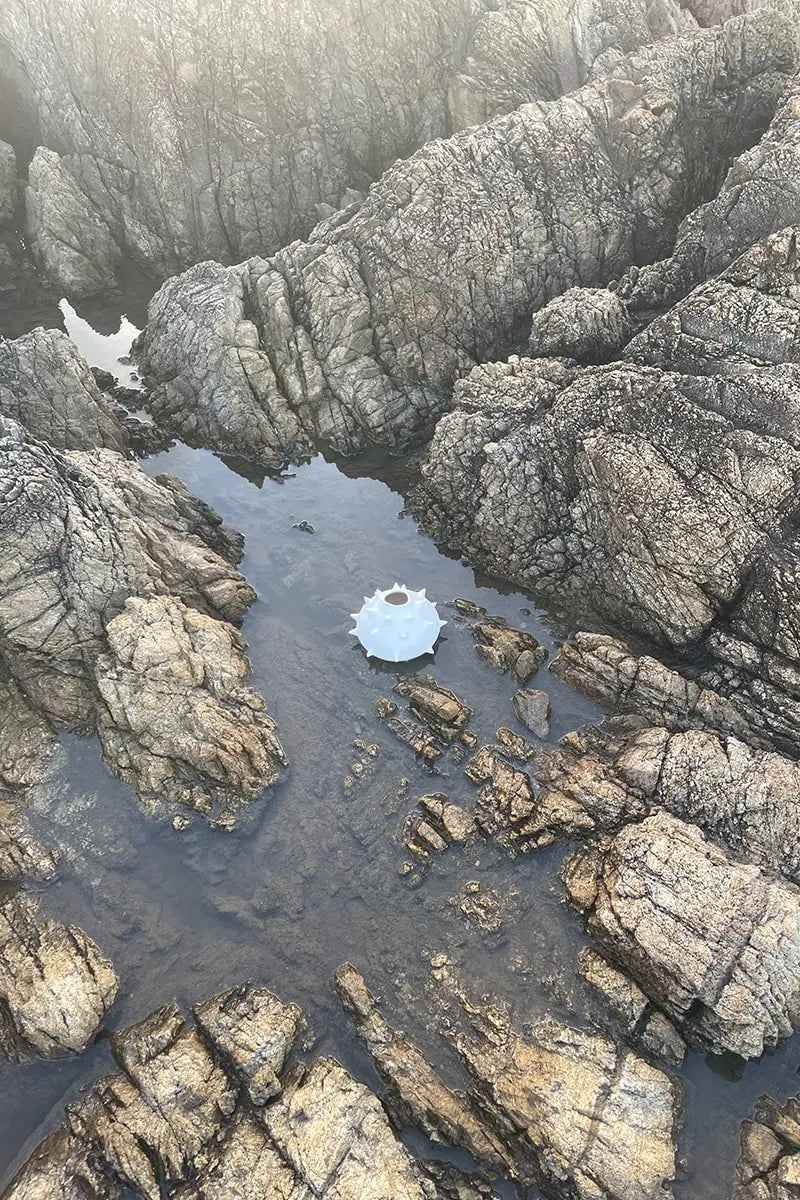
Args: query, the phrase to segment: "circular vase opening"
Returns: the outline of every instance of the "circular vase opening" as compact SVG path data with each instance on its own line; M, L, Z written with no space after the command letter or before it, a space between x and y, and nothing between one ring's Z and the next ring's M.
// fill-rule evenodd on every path
M390 604L396 606L401 606L407 604L409 600L409 597L407 593L403 591L392 591L384 597L385 601Z

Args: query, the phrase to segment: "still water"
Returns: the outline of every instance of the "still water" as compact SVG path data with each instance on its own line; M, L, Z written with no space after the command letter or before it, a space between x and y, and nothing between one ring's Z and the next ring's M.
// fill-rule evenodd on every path
M277 788L252 805L233 834L211 831L199 820L181 834L140 811L134 794L105 771L95 739L62 738L60 783L33 798L35 818L46 843L64 850L58 879L42 888L45 911L81 924L113 961L122 985L109 1025L125 1025L174 997L184 1006L250 977L303 1007L315 1038L313 1053L332 1052L368 1083L376 1079L334 997L331 974L346 959L358 966L390 1019L406 1030L452 1083L463 1083L457 1064L436 1032L438 1011L430 977L430 958L447 953L474 995L499 995L510 1004L518 1027L546 1011L579 1022L593 1004L577 973L577 954L584 940L577 918L564 905L558 876L565 847L510 862L493 847L447 851L413 888L397 871L408 855L398 834L417 796L436 790L470 806L473 792L460 764L445 755L431 777L376 719L375 705L404 671L430 671L474 709L471 727L485 742L503 724L522 732L510 705L514 684L479 661L468 627L447 604L455 596L467 597L535 634L553 651L572 623L439 551L402 510L407 467L391 460L337 460L321 455L279 476L264 475L252 466L178 444L141 463L147 473L173 472L246 536L242 570L259 595L243 622L256 687L276 721L290 764ZM798 1090L796 1039L744 1071L691 1054L684 1070L686 1116L680 1150L695 1167L675 1192L686 1200L722 1200L729 1195L740 1121L765 1089L782 1098ZM0 1187L44 1134L60 1122L64 1103L113 1066L103 1035L79 1060L0 1066ZM392 669L367 660L347 631L364 595L396 581L427 589L448 622L433 661ZM112 306L80 312L63 301L56 315L89 360L135 385L135 370L125 360L142 309ZM482 936L449 902L470 879L499 892L507 918L500 933ZM550 692L553 714L551 742L601 711L567 690L543 669L535 683ZM342 783L359 756L354 739L377 744L380 752L348 793Z

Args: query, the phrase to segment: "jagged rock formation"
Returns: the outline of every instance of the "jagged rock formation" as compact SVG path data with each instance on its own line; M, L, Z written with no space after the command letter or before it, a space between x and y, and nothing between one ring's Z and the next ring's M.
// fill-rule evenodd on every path
M128 438L123 424L124 416L100 391L92 373L70 339L60 331L39 328L12 341L0 337L0 415L21 423L32 436L46 441L58 449L77 450L102 447L122 453L128 446Z
M571 900L586 916L588 929L605 955L629 974L693 1046L715 1053L730 1051L746 1059L760 1056L764 1049L789 1036L800 1017L800 890L752 866L739 862L705 840L698 828L661 812L577 853L565 866L565 880Z
M99 286L117 254L103 243L111 242L163 274L208 256L230 261L252 253L269 252L310 230L322 204L338 208L347 188L365 188L392 160L447 130L447 83L463 59L473 23L485 7L479 0L408 0L390 12L365 9L353 0L331 4L310 0L301 9L282 0L266 10L256 3L216 11L198 25L194 8L183 0L139 12L121 3L95 5L64 0L44 11L28 0L13 0L3 9L0 32L25 65L38 105L42 140L60 154L36 180L34 202L53 249L62 256L55 268L77 282L88 264L84 283ZM89 238L84 242L71 214L89 217ZM48 189L68 200L66 214L56 212Z
M198 1026L187 1025L176 1005L168 1005L111 1039L122 1073L99 1080L87 1096L68 1106L66 1124L39 1146L3 1194L5 1200L83 1200L87 1195L116 1200L127 1186L148 1200L160 1200L165 1179L178 1200L264 1200L265 1195L295 1200L448 1200L468 1183L456 1172L438 1189L422 1164L416 1163L394 1135L378 1099L331 1058L319 1058L309 1067L296 1066L280 1079L266 1080L269 1064L282 1071L298 1025L298 1009L283 1005L267 991L245 984L197 1006ZM474 1190L473 1198L492 1194Z
M509 1177L525 1187L535 1185L550 1197L573 1196L578 1200L630 1196L665 1197L674 1174L674 1126L679 1100L678 1084L632 1052L601 1037L547 1021L539 1023L524 1040L512 1030L506 1012L471 1009L476 1036L457 1036L456 1046L475 1083L465 1097L447 1088L411 1043L384 1020L359 974L348 964L337 972L337 989L390 1092L392 1110L421 1127L438 1141L463 1146L480 1161L494 1166L500 1159Z
M764 733L757 732L754 726L758 714L751 709L740 713L735 702L647 654L635 654L624 642L608 635L579 631L560 648L550 667L551 672L573 689L618 713L636 714L671 730L706 729L725 735L730 734L756 745L770 745L770 720L766 717Z
M0 575L0 642L9 670L38 710L69 726L88 719L93 702L87 677L91 663L105 647L105 621L120 610L129 595L174 594L200 611L237 621L255 595L231 564L241 555L241 541L206 505L190 496L181 482L171 477L147 478L136 465L107 450L63 454L31 438L16 424L5 420L0 427L0 519L4 552Z
M57 923L45 917L36 903L20 894L11 894L0 899L0 1051L11 1058L24 1058L34 1054L46 1057L84 1050L116 998L118 982L110 962L105 959L96 945L80 928Z
M518 0L489 9L476 23L471 39L469 56L450 84L449 101L452 130L479 124L536 99L553 100L582 86L588 79L622 55L661 37L688 31L696 25L690 15L671 0L626 4L618 0L581 0L567 12L559 1Z
M521 360L477 369L456 395L458 408L440 421L423 474L426 482L419 498L429 529L524 583L602 610L619 624L684 650L703 639L708 656L697 682L728 697L755 733L797 753L799 723L796 640L793 633L795 550L793 529L800 461L796 440L797 374L794 230L786 230L755 247L724 273L679 304L675 316L682 333L659 368L628 362L581 370L554 360ZM657 344L659 320L631 346ZM741 346L736 345L733 330L743 330Z
M14 217L17 201L17 183L16 156L12 147L0 140L0 226L10 221Z
M759 1102L753 1119L742 1123L740 1142L740 1155L736 1170L736 1183L731 1200L782 1200L791 1196L800 1182L798 1155L800 1144L800 1099L792 1098L782 1105L765 1095Z
M274 722L267 714L262 700L247 684L250 674L243 638L230 624L213 619L171 596L146 598L129 597L122 612L105 626L108 652L95 660L94 671L100 701L97 714L98 730L106 764L144 797L182 802L205 811L254 798L276 781L280 765L287 765Z
M234 269L206 263L168 282L153 300L140 356L152 389L150 408L164 427L194 442L274 463L304 452L315 437L351 453L372 441L399 448L421 438L449 403L453 381L475 363L513 350L532 310L572 285L602 283L637 261L666 254L680 218L718 188L724 162L761 133L796 62L795 27L787 15L768 10L692 37L690 54L681 38L624 59L598 82L544 108L530 106L443 142L433 142L386 173L358 210L319 225L307 243L290 245L268 261L255 258ZM579 174L572 167L576 152L585 165Z
M661 809L697 825L711 837L751 861L800 883L800 821L795 800L800 784L800 769L796 762L776 753L754 749L735 738L698 730L674 733L634 716L609 719L566 736L557 750L539 756L533 768L536 797L533 814L527 820L528 831L535 830L541 841L617 831L627 822L638 820L654 809Z
M579 954L579 966L582 974L603 998L615 1032L620 1033L640 1053L676 1066L684 1060L686 1046L674 1026L654 1005L638 985L624 973L615 969L597 952L587 947Z
M409 711L417 720L426 724L439 739L445 742L451 742L462 734L466 727L473 712L451 691L440 686L432 677L425 675L418 675L402 679L394 686L394 692L408 699Z
M13 91L33 95L38 109L39 137L51 149L39 151L28 195L29 224L41 258L62 286L87 295L107 286L123 251L163 274L210 256L226 263L255 253L269 253L309 231L319 217L346 205L392 162L430 139L536 99L552 99L580 85L619 54L696 25L674 0L583 0L567 14L559 3L494 5L493 0L408 0L379 16L351 0L308 0L300 10L282 0L266 11L255 3L216 13L198 26L187 0L172 0L167 8L137 13L118 2L98 8L84 0L61 0L44 12L29 0L12 0L3 10L0 37L9 44L9 65L0 57L0 73L14 69Z
M27 436L18 424L3 420L0 441L0 526L5 554L0 573L0 648L15 702L16 725L6 730L25 747L27 738L34 765L52 742L52 726L99 730L107 765L138 790L147 804L181 802L209 815L221 807L230 828L230 807L256 796L275 781L278 767L286 760L262 700L246 685L250 672L241 637L228 622L238 620L256 595L235 568L243 540L174 476L149 478L135 464L108 450L63 454Z
M39 147L30 165L25 193L26 228L37 259L43 271L69 295L75 297L92 296L111 290L115 287L122 256L108 227L56 152Z

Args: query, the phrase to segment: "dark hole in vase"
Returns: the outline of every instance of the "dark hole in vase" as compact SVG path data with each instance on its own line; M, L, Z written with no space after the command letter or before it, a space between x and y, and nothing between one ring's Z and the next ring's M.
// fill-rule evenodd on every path
M402 591L394 591L387 594L385 597L386 602L393 605L398 606L404 605L408 603L409 597L407 593Z

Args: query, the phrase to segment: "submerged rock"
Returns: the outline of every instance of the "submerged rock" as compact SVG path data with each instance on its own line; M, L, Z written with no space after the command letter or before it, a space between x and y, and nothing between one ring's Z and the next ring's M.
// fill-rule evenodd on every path
M26 1058L33 1054L48 1058L61 1054L82 1052L93 1037L117 995L118 982L110 962L104 958L95 943L79 928L56 923L43 915L36 903L23 895L13 893L0 899L0 1051L13 1058Z
M679 220L718 188L728 160L762 133L797 58L791 18L767 9L725 27L670 40L621 60L600 79L564 100L520 110L444 141L432 142L388 171L357 210L319 225L306 243L293 243L268 260L255 258L235 269L206 263L167 283L153 300L140 351L153 412L168 431L213 448L277 463L306 450L311 439L321 439L349 454L373 442L400 449L423 437L449 404L453 382L476 363L513 350L532 311L570 286L605 283L638 259L662 257L669 250ZM455 459L466 472L479 460L468 449ZM579 174L572 169L576 154L585 166ZM556 209L570 220L551 221Z
M242 636L230 625L191 609L175 597L129 598L122 612L106 625L107 652L96 659L93 669L100 700L96 719L104 757L111 770L136 788L140 796L201 805L200 795L221 806L243 799L253 799L276 781L280 767L287 764L275 727L260 697L246 685L251 673Z
M586 916L588 929L608 958L631 975L649 998L672 1020L691 1046L714 1053L731 1052L749 1060L790 1035L800 1019L800 890L728 855L707 841L697 828L662 812L628 826L616 836L579 852L566 864L565 879L571 899Z
M798 1174L798 1150L800 1146L800 1099L794 1097L781 1104L767 1096L762 1096L756 1108L754 1119L742 1122L740 1141L740 1155L736 1170L736 1183L731 1200L782 1200L789 1197L796 1191L800 1178Z

